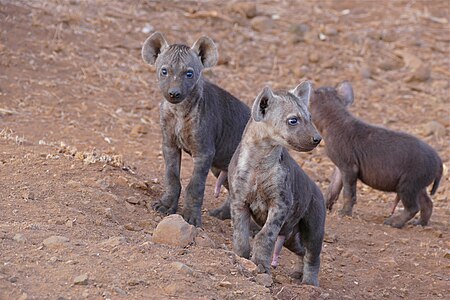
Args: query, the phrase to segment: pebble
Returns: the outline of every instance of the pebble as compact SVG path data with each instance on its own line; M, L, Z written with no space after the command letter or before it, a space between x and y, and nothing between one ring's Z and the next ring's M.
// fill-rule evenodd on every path
M309 62L314 63L315 63L319 62L320 58L320 56L318 52L313 52L309 54L308 57Z
M121 236L116 236L118 237L111 237L108 239L100 243L101 246L112 247L110 248L116 247L122 244L126 243L126 239L125 238Z
M112 288L114 292L120 295L126 295L127 293L126 291L117 286L115 286Z
M234 3L230 5L231 10L238 13L242 14L245 17L249 19L253 18L257 16L257 7L255 3L249 2L238 3L240 2L236 3Z
M140 202L138 198L134 197L129 197L125 200L129 203L132 204L139 204L139 202Z
M236 256L236 261L245 269L249 272L252 273L256 273L258 268L251 260L246 259L242 257Z
M197 236L196 236L194 240L196 245L201 247L210 248L216 248L216 245L214 241L203 231L199 231Z
M170 264L171 267L176 270L182 273L192 275L194 273L193 269L182 263L177 261Z
M80 275L76 277L75 276L74 283L76 285L87 285L88 283L88 275L89 274L85 273Z
M153 236L153 242L156 243L169 245L174 246L184 247L188 245L193 242L197 232L195 227L187 223L183 218L183 217L177 214L173 214L166 217L159 223L154 231Z
M125 206L127 210L131 213L133 213L136 209L135 205L131 204L127 202L125 202Z
M428 80L431 76L431 71L429 66L424 64L421 64L420 66L413 70L410 76L406 81L409 82L417 81L418 82L423 82Z
M141 135L147 134L148 130L147 129L144 125L140 124L138 124L133 127L130 134L133 137L137 137Z
M27 240L23 234L17 233L19 234L15 234L13 238L14 241L21 243L25 243Z
M69 241L69 238L62 236L51 236L43 241L44 246L51 248L55 248L67 245Z
M424 135L427 136L434 135L438 138L440 139L444 138L446 133L446 129L444 125L443 125L437 121L431 121L425 125L424 131Z
M221 281L219 284L219 286L227 288L231 288L232 287L232 283L228 281Z
M271 287L273 283L273 280L270 274L264 273L260 274L259 273L256 277L256 282L259 284L264 286L265 287Z
M264 16L257 16L251 20L251 28L256 31L258 32L262 32L270 30L274 27L274 23L272 19Z
M25 300L29 299L28 294L26 293L22 293L20 297L16 299L19 300Z

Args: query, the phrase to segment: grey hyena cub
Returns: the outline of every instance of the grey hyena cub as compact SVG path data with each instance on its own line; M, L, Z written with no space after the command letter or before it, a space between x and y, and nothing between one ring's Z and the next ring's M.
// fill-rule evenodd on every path
M158 82L164 98L160 105L160 125L162 130L163 142L162 149L166 167L165 174L165 192L162 198L153 204L153 208L162 213L171 214L177 211L181 189L180 174L181 154L183 150L193 157L194 167L191 179L186 189L185 203L182 215L190 223L197 226L201 226L201 211L207 175L210 169L218 179L219 189L222 182L227 186L226 173L231 158L240 140L243 131L250 115L250 109L243 103L229 93L203 78L202 69L216 65L218 58L217 49L213 41L207 37L203 37L196 41L192 47L179 44L169 45L161 33L156 32L145 41L142 50L142 57L146 63L156 66ZM216 216L224 218L229 217L229 209L227 204L221 209L215 211Z
M404 210L400 215L392 216L385 220L385 224L400 228L420 211L420 219L414 224L427 225L431 216L433 204L426 191L426 187L434 182L431 194L436 192L443 171L442 162L435 150L425 143L410 135L370 125L352 116L347 109L354 99L352 85L348 82L343 82L335 88L329 87L324 87L317 90L310 107L314 122L318 129L322 134L326 143L326 153L336 166L326 197L327 208L331 210L333 205L337 200L343 186L344 204L340 215L352 215L352 209L356 201L356 187L357 179L370 186L379 190L397 193L397 198L401 200L404 206Z
M258 95L253 105L250 120L246 127L240 143L233 157L229 167L230 200L233 223L233 247L236 254L248 258L250 254L249 227L251 218L262 227L255 237L251 258L261 271L270 272L270 263L276 240L278 246L274 254L274 265L282 244L301 257L297 272L303 273L303 283L318 286L318 277L326 211L323 197L321 191L292 158L285 147L304 152L314 149L321 142L321 137L313 125L308 108L312 88L310 82L303 82L293 90L273 92L268 86Z

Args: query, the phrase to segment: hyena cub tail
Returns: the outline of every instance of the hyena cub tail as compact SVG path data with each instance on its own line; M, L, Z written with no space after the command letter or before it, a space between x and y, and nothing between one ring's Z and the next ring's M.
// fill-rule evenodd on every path
M439 169L437 175L435 179L431 190L430 195L434 195L436 192L439 186L441 178L442 178L443 172L443 166L442 162L440 162Z

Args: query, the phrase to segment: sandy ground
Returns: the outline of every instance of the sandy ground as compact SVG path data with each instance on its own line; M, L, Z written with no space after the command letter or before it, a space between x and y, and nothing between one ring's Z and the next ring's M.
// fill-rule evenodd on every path
M388 215L395 196L358 184L358 201L352 218L339 218L335 212L328 214L319 288L304 286L290 277L296 258L287 250L283 250L279 268L273 271L274 284L269 288L256 284L254 276L242 270L231 251L232 224L209 217L207 213L225 199L226 191L217 200L213 196L214 176L209 176L204 203L203 230L215 242L213 247L192 246L179 248L152 243L152 233L162 217L146 207L162 195L164 164L162 160L158 105L162 98L158 90L154 70L142 62L139 47L152 30L162 31L170 42L192 43L203 34L217 41L221 58L218 66L204 72L207 77L249 104L265 84L278 88L291 88L304 79L311 79L316 87L351 80L356 98L351 112L368 122L411 133L432 145L440 154L447 170L449 166L449 104L450 52L449 1L350 1L257 1L256 11L238 2L206 1L0 1L0 299L431 299L448 299L450 290L449 181L447 171L435 196L430 226L395 229L381 224ZM333 167L322 146L310 153L292 153L296 160L325 192ZM192 164L188 155L184 155L182 165L183 186L189 181ZM174 268L173 262L181 262L190 268L188 272ZM60 235L57 241L45 239Z

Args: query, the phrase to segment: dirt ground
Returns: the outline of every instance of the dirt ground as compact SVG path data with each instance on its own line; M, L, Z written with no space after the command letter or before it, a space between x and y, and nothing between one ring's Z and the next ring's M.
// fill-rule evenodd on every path
M429 0L257 1L255 6L229 1L89 1L74 0L22 1L0 0L0 299L339 299L448 299L450 293L449 184L449 106L450 52L449 2ZM208 216L207 212L216 207L226 198L226 191L217 200L213 196L214 177L209 175L204 203L203 230L214 241L215 247L190 246L184 249L152 243L152 232L162 217L145 206L162 195L164 163L162 159L158 104L162 100L153 69L142 62L139 49L146 37L154 30L163 32L170 42L192 43L202 35L208 35L217 42L221 59L218 66L204 72L206 76L250 105L264 83L276 87L291 88L307 77L317 86L334 85L345 79L352 81L356 99L351 111L368 122L412 133L432 145L440 154L446 168L439 191L433 196L434 208L430 226L395 229L381 224L389 214L395 196L358 184L358 201L352 218L339 218L335 212L328 213L319 288L304 286L290 276L296 259L287 249L283 250L279 268L273 271L274 284L269 288L256 284L254 276L243 271L231 251L232 224ZM325 192L333 168L322 146L310 153L291 153ZM188 155L183 155L182 178L184 187L189 180L192 164ZM174 268L172 262L181 262L190 268L188 272ZM59 241L45 240L52 236L61 236Z

